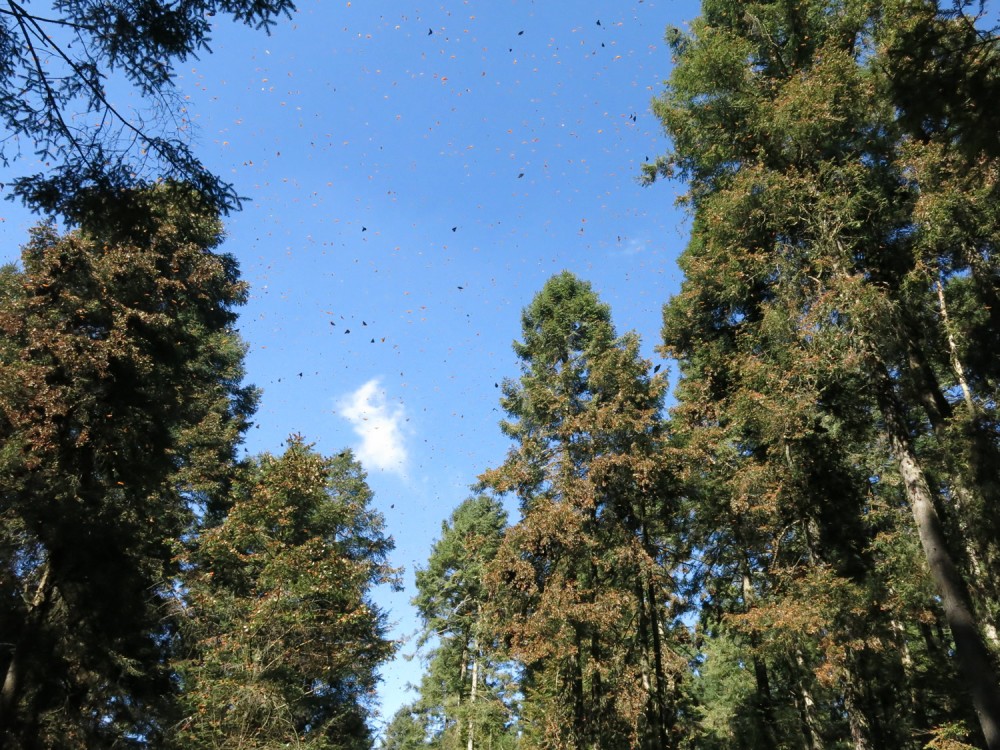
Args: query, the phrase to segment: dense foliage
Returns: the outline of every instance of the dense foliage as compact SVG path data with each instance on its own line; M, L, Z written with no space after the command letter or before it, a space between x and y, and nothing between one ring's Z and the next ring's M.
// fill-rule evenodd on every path
M726 744L783 745L802 733L813 747L848 738L854 747L904 747L965 720L967 741L1000 748L1000 691L996 669L998 444L995 356L982 357L995 331L998 158L993 144L997 39L962 12L928 2L707 2L689 34L670 34L677 63L666 93L653 104L673 142L673 151L652 169L685 179L694 231L681 263L686 277L681 291L664 309L664 352L680 361L682 375L673 422L693 495L691 545L705 556L702 621L711 633L720 632L734 658L753 659L756 726L730 730ZM794 695L795 712L781 718L781 695Z
M190 523L189 495L218 492L255 402L255 390L241 385L243 346L231 327L246 293L232 257L211 252L221 240L221 223L186 190L165 185L145 197L155 224L109 243L82 230L61 237L50 226L37 228L22 254L23 270L6 269L2 312L0 431L5 523L3 546L3 675L0 732L13 747L13 736L30 746L97 747L118 737L159 734L160 702L170 684L163 653L170 640L169 594L174 541Z
M483 475L484 487L519 498L521 518L509 528L485 576L492 634L520 668L519 743L527 747L946 748L1000 748L999 581L1000 431L997 427L997 312L1000 173L996 111L1000 41L964 3L797 0L708 0L689 32L668 31L676 68L654 107L672 141L672 151L649 166L646 176L683 178L694 230L680 262L686 276L680 293L664 307L662 352L679 363L680 379L669 421L661 413L663 386L636 355L635 340L615 338L609 313L586 284L566 273L553 278L523 313L522 379L505 383L503 405L512 418L500 426L515 444L504 465ZM683 602L690 616L670 627Z
M224 521L201 530L185 555L185 592L180 629L186 657L175 664L181 677L183 716L173 740L178 748L261 748L290 743L303 748L365 748L370 745L367 722L375 687L377 666L391 656L394 646L385 637L385 616L365 596L372 585L396 582L396 572L386 564L392 545L382 532L382 519L368 507L371 495L360 466L348 451L330 459L320 456L296 436L281 457L264 455L241 466Z
M520 382L505 381L502 404L512 419L501 426L516 442L504 465L483 475L484 483L497 491L517 493L522 517L507 533L489 573L492 617L498 636L524 668L522 709L525 736L542 748L674 747L687 732L682 690L684 663L671 648L671 560L661 554L670 511L670 478L658 456L663 435L660 417L665 381L649 375L650 364L639 357L637 336L616 337L608 309L586 283L565 272L551 279L522 315L523 340L514 344L523 367Z
M419 645L430 648L417 701L400 709L387 730L383 745L388 750L412 750L429 745L438 748L471 748L485 746L502 750L516 744L516 702L512 693L517 686L490 631L484 610L487 600L485 581L486 568L495 558L507 524L506 513L495 499L480 495L465 500L442 527L442 536L434 545L426 567L416 572L417 595L413 601L424 624Z
M415 700L395 714L380 740L385 750L754 748L1000 750L1000 262L1000 38L962 2L945 7L929 0L704 0L703 14L686 32L668 31L676 68L654 107L673 145L645 174L684 179L692 222L681 292L664 306L661 351L679 364L676 403L666 412L666 379L641 354L636 334L619 335L593 287L567 271L551 278L522 313L518 378L504 381L501 401L511 450L451 515L416 581L425 671ZM0 745L14 748L369 748L378 667L396 651L370 590L398 579L364 472L350 451L324 457L296 435L281 455L235 458L258 394L243 382L244 346L233 328L246 292L233 258L220 252L219 185L166 183L134 190L125 160L60 124L60 109L82 97L100 111L100 60L131 70L163 58L133 81L150 94L169 84L170 61L192 53L208 38L204 15L219 9L260 25L291 6L281 3L61 7L67 20L48 21L15 4L0 13L0 67L28 67L25 104L6 102L2 111L49 153L86 168L20 183L21 194L73 213L79 228L65 235L46 225L34 230L17 266L0 271ZM93 61L54 88L32 61L39 44L59 50L44 24L78 35ZM517 518L509 524L503 500L517 502ZM68 204L45 195L62 184ZM135 32L116 43L109 28Z
M282 459L266 457L237 464L234 452L255 406L256 390L242 384L244 346L233 329L236 308L247 294L232 257L214 252L222 236L218 217L188 188L167 184L131 197L144 207L142 224L97 234L85 228L66 235L40 226L22 252L22 269L6 268L0 278L0 469L4 478L0 551L0 595L6 603L0 616L0 743L11 748L92 748L176 744L187 748L267 746L276 737L293 737L314 747L364 747L377 666L392 653L382 616L368 601L370 586L394 580L380 517L367 507L371 492L350 453L324 460L295 439ZM233 698L261 696L255 709Z
M14 180L12 193L33 207L75 218L97 211L115 211L143 181L165 178L185 181L218 210L226 211L239 206L240 198L231 185L205 169L189 147L191 126L181 97L173 91L175 65L209 51L213 23L227 16L267 32L278 17L290 15L295 5L289 0L200 0L128 2L123 0L62 0L41 6L11 1L0 8L0 122L7 134L0 142L0 162L5 164L23 155L24 144L34 144L30 154L46 164L46 171ZM143 107L135 110L113 94L131 89L143 99Z

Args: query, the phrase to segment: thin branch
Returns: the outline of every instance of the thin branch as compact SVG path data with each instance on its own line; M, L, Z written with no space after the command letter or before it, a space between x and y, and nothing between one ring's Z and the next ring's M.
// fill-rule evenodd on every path
M44 71L29 29L25 22L25 17L14 15L35 66L39 81L44 89L44 96L50 109L57 121L58 125L57 129L79 153L81 158L86 158L85 153L63 118L54 92ZM18 7L14 3L10 3L11 7ZM45 145L46 152L50 146Z
M98 30L97 27L73 22L63 19L56 19L39 16L25 12L23 8L19 11L0 8L0 15L8 15L17 18L23 16L37 22L45 23L72 28L78 30L86 30L96 34ZM10 6L14 3L8 3Z
M129 149L140 139L149 144L149 149L157 152L159 157L164 159L175 169L182 170L183 165L171 154L171 149L167 148L168 142L161 139L148 136L142 129L129 122L106 97L105 93L95 85L75 61L49 36L41 25L20 5L12 0L8 0L8 5L19 13L18 20L34 58L41 81L47 92L51 92L47 76L43 73L23 21L28 20L41 40L45 41L59 57L63 60L90 91L94 101L98 104L127 130L131 131L134 137ZM54 99L50 97L50 105L54 110L61 124L64 136L76 147L82 158L87 159L78 142L64 122Z

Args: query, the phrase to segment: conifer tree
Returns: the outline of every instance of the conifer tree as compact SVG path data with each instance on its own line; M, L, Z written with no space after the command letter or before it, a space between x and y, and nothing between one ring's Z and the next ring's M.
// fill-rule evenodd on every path
M398 572L386 563L393 541L383 534L383 518L369 507L372 495L360 465L347 450L331 458L321 456L296 435L279 458L266 454L245 464L234 487L230 506L223 522L201 530L185 555L184 613L180 629L187 656L176 664L181 682L182 715L170 739L177 748L263 748L283 746L364 750L372 745L368 726L378 667L391 656L396 646L386 637L386 616L370 600L372 586L396 583Z
M158 741L173 688L165 653L171 643L172 543L189 524L189 502L198 493L217 493L226 483L236 444L254 407L255 390L241 385L244 346L231 327L246 293L232 257L213 252L222 238L218 217L185 187L166 183L131 197L147 217L144 225L108 234L84 228L63 236L47 225L37 228L22 253L22 269L5 271L0 314L0 470L3 476L2 589L7 606L1 619L0 743L7 747L95 748Z
M496 555L507 524L506 513L496 499L480 495L468 499L459 505L449 521L442 525L442 535L434 545L426 567L416 572L417 595L413 600L424 623L420 644L434 643L415 709L435 718L432 743L435 747L467 750L512 747L516 707L511 705L511 680L485 621L486 590L485 571Z
M76 223L96 213L116 214L131 203L131 197L152 178L162 177L185 182L218 212L238 209L242 200L232 185L206 169L191 150L187 104L174 88L177 65L209 51L214 23L225 16L268 33L279 17L289 17L296 6L289 0L194 0L129 2L66 0L42 4L10 1L0 13L0 125L7 135L0 143L0 159L5 165L28 153L45 167L36 174L15 178L12 193L37 210L60 214ZM112 82L129 87L144 103L133 110L108 96Z
M379 747L383 750L427 750L435 745L432 741L428 742L428 737L433 735L427 713L419 706L419 700L413 704L408 704L400 708L392 718L385 730Z
M505 381L502 404L511 418L501 428L516 442L503 465L482 475L486 485L500 492L516 492L521 504L522 520L509 529L491 570L491 604L495 625L512 656L523 664L525 741L532 747L563 748L676 747L685 730L683 683L684 661L667 643L673 628L668 608L673 592L669 564L663 553L664 518L669 518L670 476L659 457L664 380L649 375L649 363L639 356L637 336L616 337L608 309L587 284L565 271L551 279L522 314L523 339L513 345L523 365L520 382Z
M991 301L997 287L997 156L989 95L996 87L997 36L973 20L934 2L740 2L707 0L690 34L670 33L677 64L665 95L653 104L673 142L673 152L650 167L648 175L675 174L688 181L693 236L681 262L687 277L681 292L664 310L664 349L682 362L678 423L689 433L685 441L720 493L717 505L700 505L704 530L716 526L747 549L751 592L767 606L743 600L744 624L766 615L768 624L809 615L802 596L823 579L830 594L813 627L837 634L814 666L806 649L802 660L821 678L832 664L853 747L890 746L968 712L941 717L872 693L869 674L904 673L919 622L896 619L915 608L883 574L899 563L881 558L884 540L919 540L925 569L941 603L929 599L915 609L948 622L956 659L985 747L1000 748L1000 686L989 641L995 629L996 536L997 441L994 366L971 353L997 336ZM924 86L942 91L942 101L925 106ZM893 508L908 505L912 521L904 528ZM734 560L730 580L740 579Z

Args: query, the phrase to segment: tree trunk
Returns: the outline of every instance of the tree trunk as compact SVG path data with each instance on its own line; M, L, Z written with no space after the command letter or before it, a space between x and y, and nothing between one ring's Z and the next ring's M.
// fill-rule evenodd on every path
M770 687L770 683L766 665L758 654L759 640L755 632L751 632L749 638L753 654L752 658L757 691L757 708L756 715L759 730L764 738L767 748L777 748L776 719L774 709L774 701ZM744 609L749 612L754 596L748 563L742 575L742 590Z
M478 694L479 668L478 670L478 649L477 642L473 639L471 650L472 655L471 676L471 682L469 702L468 734L467 739L467 750L474 750L475 710L475 704L477 700Z
M990 531L974 533L967 519L976 515L975 509L989 506L993 496L982 476L991 474L988 467L1000 461L993 450L987 458L975 445L969 453L969 463L954 457L954 453L948 450L948 422L954 417L954 410L945 397L934 372L914 336L909 334L906 342L908 357L909 375L935 436L945 450L947 470L951 478L951 492L956 508L956 524L961 532L961 546L973 574L973 580L967 583L969 589L980 601L987 600L996 604L1000 603L995 565L990 565L991 555L989 543L984 544L982 539L991 537ZM947 315L942 292L939 285L940 304L950 343L953 365L960 380L968 404L969 412L966 433L972 441L977 442L979 428L976 424L976 408L964 378L964 373L947 326ZM994 646L999 646L998 623L987 617L982 623L983 630Z
M854 750L872 750L872 729L867 715L861 705L861 690L848 669L848 680L844 690L844 707L846 711Z
M640 660L643 686L646 694L646 714L649 728L642 742L642 747L651 747L664 748L665 744L660 719L660 706L657 698L658 680L654 673L655 668L652 663L655 658L653 640L650 627L650 619L642 582L638 581L635 587L635 594L638 605L638 625L641 656Z
M584 665L583 642L579 627L577 625L575 636L576 657L572 677L572 691L573 697L575 733L578 738L583 739L586 735L587 715L584 690Z
M647 584L646 593L649 606L653 646L655 685L655 698L658 720L658 732L657 739L661 748L668 748L668 730L672 729L674 724L674 718L667 692L667 681L664 666L664 654L662 625L658 613L659 603L652 584Z
M974 616L966 583L949 550L944 530L921 466L913 448L903 415L903 410L895 394L890 376L883 368L880 377L878 399L890 445L896 458L927 563L941 599L947 621L955 643L956 658L971 695L973 704L989 750L1000 750L1000 686L993 668L991 655L985 644Z
M893 618L890 625L901 661L901 665L906 683L909 687L909 699L911 707L912 723L913 729L918 730L929 728L924 705L924 701L919 684L915 678L915 668L905 629L902 623ZM934 654L933 650L929 650L928 654ZM929 631L925 623L924 629Z
M943 285L939 278L936 285L943 328L948 341L951 365L961 388L965 402L971 416L975 415L977 411L965 373L965 369L961 362L956 342L952 330L948 314Z
M766 664L755 652L752 659L757 692L756 718L760 732L764 740L764 747L770 750L774 750L778 747L775 732L776 720L774 710L774 703ZM755 635L751 635L751 646L756 653L757 645L757 639Z
M801 727L807 750L825 750L815 713L815 701L804 679L805 675L812 673L806 664L801 650L796 647L794 654L797 669L793 670L797 690L796 703L800 715Z
M31 653L35 651L41 628L51 601L52 587L50 579L51 564L45 561L40 581L27 611L23 630L13 649L0 693L0 738L11 731L17 720L18 704L26 680Z
M652 581L647 578L644 587L640 585L640 608L648 608L648 625L651 636L654 682L652 695L654 703L654 736L659 748L668 748L668 728L672 728L673 724L672 716L668 715L668 704L664 663L663 642L659 612L659 599ZM641 531L641 536L644 549L651 559L656 559L647 524L643 521ZM645 517L646 510L644 504L641 511Z

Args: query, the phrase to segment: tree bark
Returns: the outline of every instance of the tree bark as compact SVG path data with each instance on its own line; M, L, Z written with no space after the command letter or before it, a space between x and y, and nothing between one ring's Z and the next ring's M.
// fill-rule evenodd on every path
M753 654L752 658L757 692L757 708L756 715L758 726L765 741L766 748L777 748L777 725L774 708L774 700L770 687L770 683L766 664L758 654L759 640L755 632L750 632L750 644ZM742 593L744 610L749 611L755 598L749 570L749 563L744 559L743 563L745 567L742 574Z
M638 624L643 688L646 694L646 713L649 726L647 736L643 738L643 746L665 747L660 718L660 708L657 695L658 685L658 680L654 673L655 667L651 665L655 658L652 634L650 630L650 619L642 582L638 581L635 587L635 594L638 606Z
M474 750L475 710L475 705L478 695L478 690L479 672L478 647L477 642L473 640L471 650L472 657L471 674L471 682L469 702L468 734L467 741L467 750Z
M815 702L809 689L804 680L804 676L811 673L800 649L796 647L794 653L795 663L798 669L793 670L798 693L796 700L800 715L801 727L807 750L825 750L815 713Z
M653 689L654 710L655 716L654 735L659 748L668 748L668 727L672 728L673 721L668 711L664 665L664 652L659 613L659 599L652 581L647 578L644 585L639 585L640 609L648 607L648 626L651 637L654 682ZM641 536L644 549L651 559L656 559L648 528L644 519L641 529ZM645 518L646 511L644 503L641 512Z
M981 635L972 607L967 585L949 549L944 529L920 463L913 448L909 432L889 374L883 368L878 386L878 399L890 445L896 458L927 563L941 599L947 621L955 643L956 656L989 750L1000 750L1000 684L993 668L991 655Z
M43 622L51 600L52 588L50 572L52 567L49 562L45 562L40 580L27 611L23 630L13 650L0 693L0 738L11 731L17 720L18 704L24 686L30 655L35 648Z
M913 728L918 729L928 728L928 724L921 687L915 679L915 669L905 629L902 623L893 618L890 625L901 660L901 665L906 683L909 687L909 698L913 720ZM929 628L923 623L923 630L928 631L924 637L929 637ZM928 643L929 654L933 654L932 644Z
M949 319L943 285L939 278L936 285L940 311L944 331L948 341L951 365L962 391L964 399L970 415L975 415L977 411L959 354L957 344L954 337Z
M848 668L847 673L848 678L847 683L844 687L844 706L847 714L854 750L872 750L873 746L872 739L872 729L869 719L861 705L861 688L856 683Z
M940 385L926 357L916 341L911 335L907 341L909 373L935 436L947 453L947 470L951 478L951 492L956 512L955 522L961 534L960 543L974 580L967 582L967 588L980 601L1000 602L996 579L991 570L989 545L983 543L983 533L976 534L970 527L968 519L975 516L974 509L988 505L991 494L978 478L983 474L982 459L975 447L971 453L973 466L960 466L947 447L948 421L954 417L954 411L941 390ZM997 623L984 614L982 629L994 647L1000 644ZM967 426L971 439L975 439L975 407L963 378L962 385L968 399L970 412ZM964 373L955 351L952 351L958 374ZM946 320L943 296L939 286L943 316ZM953 342L948 331L949 340Z

